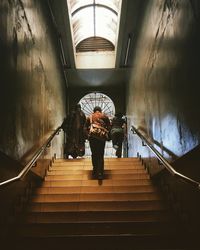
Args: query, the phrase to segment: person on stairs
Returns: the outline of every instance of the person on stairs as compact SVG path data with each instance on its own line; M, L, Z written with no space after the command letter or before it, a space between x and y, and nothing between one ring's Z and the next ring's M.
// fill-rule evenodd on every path
M91 136L90 137L90 132L88 132L89 136L88 138L91 151L92 155L91 154L92 159L93 171L93 177L102 180L104 176L104 153L106 140L102 140L98 138ZM110 129L110 121L108 117L104 112L103 114L101 107L98 106L94 107L93 112L86 120L86 127L89 131L92 124L96 124L97 126L101 126L109 131Z
M122 144L124 139L126 126L126 121L124 117L123 119L123 115L120 111L119 113L116 113L114 117L111 121L111 130L110 134L113 146L116 151L116 156L119 158L121 158L122 154Z
M71 155L73 158L82 157L85 153L85 141L84 128L86 120L86 117L84 113L81 108L81 106L78 102L65 119L61 127L62 127L65 133L66 140L65 144L64 151L65 158L67 158Z

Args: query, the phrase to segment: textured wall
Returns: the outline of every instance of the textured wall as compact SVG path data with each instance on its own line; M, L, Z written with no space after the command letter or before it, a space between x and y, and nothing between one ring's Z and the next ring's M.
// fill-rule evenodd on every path
M179 0L150 0L140 32L140 36L138 40L135 56L133 63L132 75L127 88L127 112L129 125L133 124L137 127L145 131L159 145L178 157L183 155L199 144L200 138L200 117L199 100L200 66L199 62L200 54L200 5L199 1ZM130 132L129 137L130 155L134 155L137 150L137 145L134 145L133 137Z
M1 0L0 3L0 66L1 71L0 78L0 115L1 119L0 128L0 150L15 159L23 159L39 144L56 128L60 125L65 115L65 94L66 90L58 52L55 48L57 41L55 36L55 32L52 28L52 23L48 13L48 8L45 1L35 0ZM55 150L61 154L61 139L58 139Z

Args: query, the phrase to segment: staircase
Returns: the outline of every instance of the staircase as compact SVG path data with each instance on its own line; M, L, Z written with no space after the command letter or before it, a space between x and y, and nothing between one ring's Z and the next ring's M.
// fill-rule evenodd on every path
M173 218L168 211L161 195L151 181L148 174L137 158L105 158L105 179L101 181L92 178L92 171L91 159L81 159L71 160L57 159L48 172L44 182L37 188L32 196L25 215L17 226L17 245L22 249L103 249L177 249L179 242L177 234L177 225L173 222Z

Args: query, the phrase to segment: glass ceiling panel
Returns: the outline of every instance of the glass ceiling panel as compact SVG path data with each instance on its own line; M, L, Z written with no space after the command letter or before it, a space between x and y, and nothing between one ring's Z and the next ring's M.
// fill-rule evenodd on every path
M69 0L70 5L71 9L71 13L72 13L78 9L88 5L92 5L94 4L107 6L107 7L112 9L117 13L119 12L120 4L121 0L94 0L96 1L92 0Z
M76 47L78 43L86 38L93 36L94 36L94 22L93 7L87 7L89 8L85 8L75 14L72 18L72 25L74 33L74 39L75 45Z
M116 32L117 26L117 17L114 13L107 9L101 7L97 7L96 10L96 35L102 37L104 37L110 41L115 45Z
M73 13L73 12L80 8L84 6L86 6L90 4L93 4L94 2L94 0L70 0L69 3L70 1L71 13L72 15Z
M68 0L69 7L72 17L72 23L74 38L75 47L83 40L89 37L97 36L102 37L112 42L115 47L116 41L117 29L119 14L118 16L121 0Z
M120 4L120 0L96 0L95 3L98 4L104 5L107 6L112 9L116 12L118 13L119 12Z

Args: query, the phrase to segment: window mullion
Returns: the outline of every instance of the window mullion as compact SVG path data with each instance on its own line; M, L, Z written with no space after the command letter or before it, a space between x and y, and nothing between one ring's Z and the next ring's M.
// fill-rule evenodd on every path
M93 18L94 18L93 22L94 26L94 37L96 37L96 5L95 0L94 0L93 5Z

